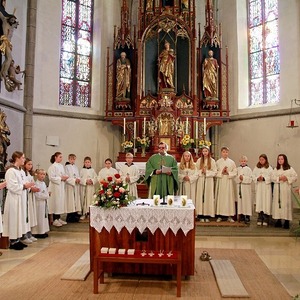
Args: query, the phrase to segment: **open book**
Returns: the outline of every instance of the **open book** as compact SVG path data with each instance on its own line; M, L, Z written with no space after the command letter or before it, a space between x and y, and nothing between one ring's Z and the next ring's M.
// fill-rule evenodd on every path
M167 167L163 165L162 166L162 173L164 174L172 172L172 167Z

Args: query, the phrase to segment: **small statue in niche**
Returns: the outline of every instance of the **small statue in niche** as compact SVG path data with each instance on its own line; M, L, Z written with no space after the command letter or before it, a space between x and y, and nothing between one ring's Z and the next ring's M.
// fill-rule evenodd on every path
M10 130L7 124L6 123L6 117L7 117L4 111L0 110L0 170L3 171L7 161L7 148L10 144L10 140L8 136L10 135Z
M208 57L204 59L203 66L203 89L205 98L212 99L217 99L218 97L218 72L219 66L217 61L213 56L213 51L209 49L208 53Z
M125 52L121 52L120 57L117 61L117 65L116 78L117 82L116 89L116 98L119 99L128 99L130 98L130 94L131 74L131 67L130 60L126 57L126 53Z
M20 86L23 84L16 78L16 74L21 74L22 72L24 77L25 73L25 70L21 71L20 67L19 65L15 66L14 64L14 60L12 60L11 64L8 70L8 78L6 81L6 86L8 86L9 85L13 91L16 87L19 90L21 90ZM10 83L9 81L10 79Z
M189 7L189 0L183 0L181 1L182 9L188 9Z
M174 88L173 78L174 76L174 63L175 57L174 50L170 48L170 44L166 39L164 44L165 48L160 54L158 59L159 63L159 77L158 79L160 88Z
M147 0L146 3L146 10L152 10L153 6L153 0Z
M163 117L160 119L159 134L162 135L172 135L172 119L169 117Z

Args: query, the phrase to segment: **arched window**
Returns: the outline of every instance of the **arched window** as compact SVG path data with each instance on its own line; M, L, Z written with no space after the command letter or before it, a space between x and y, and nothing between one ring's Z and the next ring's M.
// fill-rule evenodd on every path
M91 103L91 83L92 49L92 35L93 13L93 0L62 0L61 36L60 72L60 80L59 103L61 105L85 107L90 107Z
M279 79L280 69L279 39L278 28L278 0L248 0L248 13L249 57L250 101L251 106L275 103L279 103L280 93L280 83Z

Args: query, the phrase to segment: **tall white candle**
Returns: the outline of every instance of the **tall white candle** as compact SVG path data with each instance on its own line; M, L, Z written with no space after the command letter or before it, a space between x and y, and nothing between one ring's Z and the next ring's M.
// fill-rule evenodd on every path
M204 118L204 122L203 127L204 135L206 135L206 126L207 128L206 123L206 118Z
M134 139L136 139L136 121L134 121Z
M146 134L146 119L144 116L144 121L143 132L144 137Z
M198 121L194 121L196 122L195 125L195 139L198 139Z
M188 116L186 119L186 134L188 134Z
M123 133L125 136L126 132L126 120L124 117L123 124Z

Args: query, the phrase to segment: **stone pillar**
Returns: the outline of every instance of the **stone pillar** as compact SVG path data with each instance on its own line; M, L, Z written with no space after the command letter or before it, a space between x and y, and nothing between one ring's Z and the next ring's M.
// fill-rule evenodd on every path
M26 74L24 88L24 106L26 110L24 117L24 152L27 157L32 157L32 133L33 111L33 104L34 82L34 67L35 55L36 33L36 26L37 4L37 0L28 0L27 15L27 20L26 43L26 49L25 66Z

